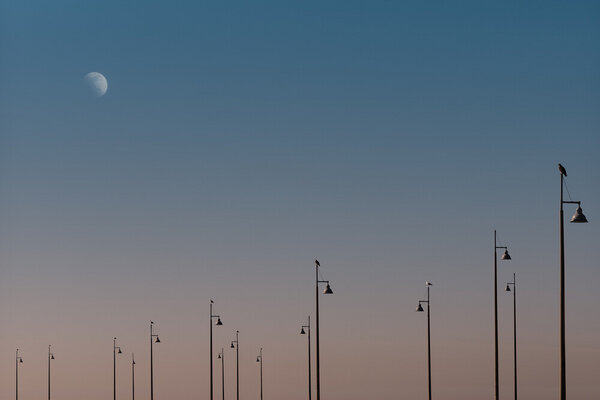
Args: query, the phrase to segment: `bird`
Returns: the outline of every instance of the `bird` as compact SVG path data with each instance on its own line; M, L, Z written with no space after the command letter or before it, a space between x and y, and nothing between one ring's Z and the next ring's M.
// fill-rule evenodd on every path
M433 286L431 285L433 284L428 281L426 281L426 286Z
M565 168L559 163L558 166L560 173L566 177L567 177L567 173Z
M315 261L316 266L320 266L320 263L316 258Z

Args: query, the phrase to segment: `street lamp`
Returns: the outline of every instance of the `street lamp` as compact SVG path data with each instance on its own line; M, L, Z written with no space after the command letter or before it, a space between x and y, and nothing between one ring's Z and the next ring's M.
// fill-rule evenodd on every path
M315 259L316 281L316 378L317 400L320 400L320 351L319 328L319 283L326 283L326 288L323 292L323 294L334 294L330 286L330 282L327 280L319 280L319 272L320 262Z
M51 347L49 344L48 349L48 400L50 400L51 396L51 360L53 360L55 359L54 355L51 351Z
M213 315L213 305L214 303L212 299L210 301L210 324L209 322L210 328L210 399L213 400L213 327L212 323L213 319L217 318L216 325L219 326L223 325L220 319L220 315Z
M259 362L260 364L260 399L263 400L263 363L262 346L260 349L260 353L257 357L256 362Z
M150 320L150 373L151 377L150 381L151 385L151 400L153 400L154 385L152 384L154 383L153 378L153 344L156 343L160 343L160 340L158 335L153 333L153 328L154 322Z
M308 388L309 388L308 392L308 396L309 400L311 400L312 393L311 376L311 333L310 316L308 316L308 324L306 325L302 325L300 334L306 334L306 332L304 328L306 328L308 332Z
M116 400L116 357L117 351L118 349L118 354L122 354L121 348L120 347L116 345L116 337L114 337L113 340L113 399Z
M427 300L419 300L417 309L415 310L418 312L423 312L422 303L427 303L427 327L428 349L428 396L429 400L432 398L431 391L431 358L430 335L430 287L433 285L428 281L426 282L427 294Z
M494 230L494 310L495 332L495 396L495 400L499 400L499 376L498 363L499 365L498 356L498 319L497 284L497 259L498 261L497 250L500 249L504 249L504 252L501 258L503 260L511 260L511 256L509 255L508 250L506 246L498 246L497 241L497 237L496 230Z
M22 357L20 357L19 353L19 349L16 349L15 367L16 387L16 393L15 391L16 396L16 400L18 400L19 386L19 377L18 379L19 364L23 363L23 361Z
M560 400L566 400L566 359L565 336L565 268L564 245L564 217L563 204L577 204L578 206L575 213L569 222L576 223L588 223L587 219L581 210L581 201L567 201L563 200L563 196L564 178L568 177L565 168L560 164L558 164L560 175L560 210L559 214L560 244L560 304L560 353L561 365Z
M239 400L239 331L236 331L236 339L231 341L231 348L235 348L236 350L236 399Z
M225 393L224 386L225 388L224 369L224 349L222 348L220 353L218 355L218 359L221 359L222 380L222 400L226 399L225 398Z
M136 363L134 358L134 354L132 352L132 364L131 362L132 370L132 400L135 400L135 367Z
M510 286L513 285L513 328L514 356L514 400L517 400L517 330L516 325L517 327L516 310L517 310L516 305L516 275L517 274L513 273L513 282L508 282L506 288L506 292L510 292L511 290Z

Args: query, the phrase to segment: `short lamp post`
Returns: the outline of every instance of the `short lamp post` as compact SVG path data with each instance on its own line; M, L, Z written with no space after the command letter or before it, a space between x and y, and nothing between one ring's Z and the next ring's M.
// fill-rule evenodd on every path
M155 343L159 343L161 342L159 337L156 333L155 335L153 329L154 322L150 320L150 376L151 396L151 400L155 399L154 398L153 396L154 392L154 386L153 361L153 344Z
M16 395L15 399L18 400L19 394L19 364L23 364L23 359L19 354L19 349L16 349L15 368L15 376L16 380L15 395Z
M257 357L256 362L260 363L260 399L263 400L263 361L262 348L261 346L259 355Z
M517 321L516 314L517 310L516 301L516 275L517 274L513 273L513 281L507 283L506 292L511 292L511 286L513 286L512 292L513 294L513 332L514 356L513 354L514 362L514 400L517 400L517 393L518 395L517 386L518 388L517 381Z
M120 347L116 345L116 337L114 337L113 340L113 399L116 400L116 354L122 354L122 351Z
M132 360L131 364L132 370L132 400L135 400L135 367L136 363L134 358L134 354L132 352Z
M236 399L239 400L239 331L236 331L236 339L231 341L231 348L235 348L236 350Z
M210 301L210 324L209 322L210 328L210 400L213 400L213 320L216 319L216 326L223 326L219 315L213 315L213 305L214 303L212 299Z
M431 400L432 396L431 391L431 350L430 341L431 337L430 332L430 287L433 285L429 282L426 282L427 294L427 300L419 300L418 305L416 309L417 312L423 312L422 302L427 304L427 324L428 356L428 399Z
M323 294L334 294L330 286L330 282L327 280L319 280L319 272L320 262L317 260L315 260L316 284L316 386L317 400L320 400L320 350L319 327L319 284L324 283L326 284L326 288L323 292Z
M51 398L51 360L55 359L54 355L51 351L51 345L49 345L48 348L48 400L52 399Z
M308 316L308 324L306 325L302 325L300 334L304 334L308 333L307 337L308 349L308 399L311 400L312 395L311 374L311 333L310 316Z
M563 204L577 204L578 206L575 213L569 222L574 223L587 223L588 221L584 214L583 214L580 201L567 201L563 200L564 178L568 177L565 168L560 164L558 164L560 175L560 210L559 214L560 244L560 361L561 365L560 388L560 400L566 400L566 358L565 335L565 266L564 243L564 215Z
M222 360L221 361L221 370L222 374L221 378L222 390L222 400L225 400L225 388L224 361L224 354L223 347L218 355L218 359Z
M495 352L495 400L499 400L499 369L498 346L498 314L497 285L497 264L498 260L497 251L499 249L504 249L504 252L501 258L503 260L511 260L511 256L509 255L508 250L506 246L498 246L497 239L497 234L495 229L494 231L494 322L495 334L494 338Z

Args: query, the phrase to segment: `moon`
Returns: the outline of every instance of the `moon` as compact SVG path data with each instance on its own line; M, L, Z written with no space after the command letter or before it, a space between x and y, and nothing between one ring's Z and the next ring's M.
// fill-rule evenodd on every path
M86 84L94 96L99 97L104 96L106 93L108 88L108 84L107 80L104 75L98 72L89 72L84 76L84 80Z

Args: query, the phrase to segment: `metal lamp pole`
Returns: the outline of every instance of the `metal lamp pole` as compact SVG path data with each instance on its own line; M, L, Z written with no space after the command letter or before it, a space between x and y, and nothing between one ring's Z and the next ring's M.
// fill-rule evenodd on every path
M428 349L428 396L429 400L431 400L432 396L431 391L431 349L430 342L431 344L430 337L431 339L430 332L430 287L433 285L429 282L426 282L427 294L427 300L419 300L418 306L416 310L418 312L423 312L422 303L427 303L427 327Z
M231 342L231 348L235 348L236 350L236 399L239 400L239 331L236 331L236 339Z
M52 399L51 398L51 360L53 360L55 359L54 355L51 351L51 347L49 344L48 349L48 400Z
M151 400L153 400L154 387L153 382L154 384L153 377L153 344L156 343L160 343L160 340L158 335L153 333L153 328L154 322L151 321L150 324L150 372L151 380L150 378L151 388Z
M116 357L117 351L118 349L118 354L122 354L121 348L120 347L116 345L116 337L114 337L113 340L113 399L116 400Z
M498 349L498 312L497 289L497 260L498 262L497 251L499 249L503 249L505 250L501 258L503 260L511 260L511 256L509 254L506 246L497 246L497 237L496 230L494 230L494 305L495 341L494 340L495 348L495 400L499 400L499 372Z
M563 196L564 178L568 176L565 168L560 164L558 164L559 171L561 176L560 183L560 210L559 214L560 244L560 331L560 357L561 361L560 394L560 400L566 400L566 357L565 334L565 267L564 244L564 217L563 204L577 204L578 206L570 222L575 223L588 223L587 219L581 210L581 201L567 201L563 200Z
M218 319L217 320L216 325L219 326L223 325L220 319L220 315L213 315L213 305L214 303L212 299L210 301L210 324L209 322L210 328L210 399L213 400L213 327L212 323L214 318Z
M306 325L302 325L300 334L306 334L304 328L307 328L308 334L308 390L308 396L309 400L311 400L312 395L311 374L311 335L310 316L308 316L308 324Z
M511 291L510 287L512 284L513 288L513 328L514 356L514 400L517 400L517 386L518 388L517 381L517 328L516 309L517 311L516 302L516 275L517 274L513 273L513 281L507 283L506 289L507 293Z
M16 388L15 390L16 400L18 400L19 388L19 377L18 372L19 368L19 364L23 363L23 359L19 355L19 349L16 349L15 368Z
M136 363L134 358L134 354L132 352L132 400L135 400L135 367Z
M260 363L260 399L263 400L263 363L262 346L260 349L260 353L257 357L257 359L256 361Z
M327 285L325 290L324 290L323 294L333 294L328 280L319 280L319 272L320 262L317 260L315 260L316 282L316 378L317 400L320 400L320 351L319 328L319 283L326 283Z
M225 390L224 367L224 349L222 348L220 353L218 355L218 359L221 359L221 363L222 381L222 400L225 400Z

